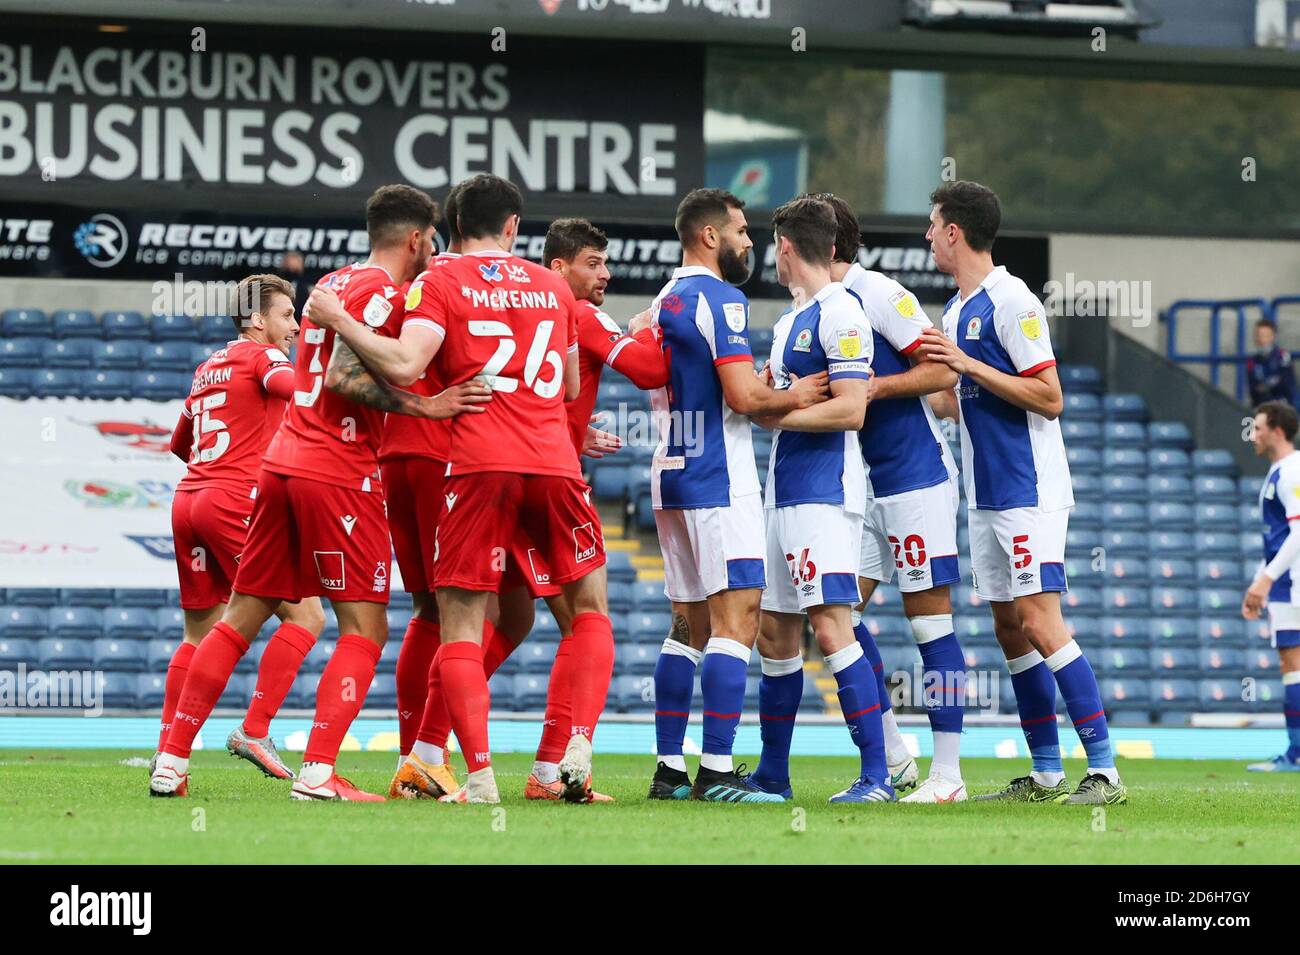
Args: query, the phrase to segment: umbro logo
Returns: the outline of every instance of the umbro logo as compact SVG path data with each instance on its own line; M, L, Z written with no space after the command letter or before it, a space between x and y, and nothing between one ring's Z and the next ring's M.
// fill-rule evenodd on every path
M479 267L480 274L485 281L494 282L498 282L502 281L502 276L499 263L494 263L490 264L480 264Z
M1017 580L1023 583L1030 581L1034 579L1034 574L1029 572L1025 572L1017 576Z
M445 496L446 506L449 511L453 508L458 498L458 493L447 493Z
M357 517L353 515L341 515L339 518L348 536L350 536L357 519Z
M908 572L907 576L914 580L919 579L925 576L925 571L919 568L916 568Z

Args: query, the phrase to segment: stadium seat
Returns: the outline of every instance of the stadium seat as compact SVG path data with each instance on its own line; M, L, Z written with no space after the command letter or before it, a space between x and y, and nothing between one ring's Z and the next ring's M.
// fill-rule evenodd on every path
M120 342L126 340L144 340L150 337L149 323L141 313L133 311L113 311L104 313L102 320L104 340L111 342Z
M1243 666L1248 672L1257 677L1268 677L1278 672L1279 666L1276 652L1269 650L1257 648L1252 648L1243 651Z
M1083 392L1067 392L1064 397L1063 415L1076 420L1100 420L1102 416L1102 404L1097 395Z
M1247 647L1262 646L1271 647L1272 641L1271 629L1268 620L1262 616L1257 621L1243 621L1243 627Z
M1263 555L1262 535L1257 531L1248 531L1240 534L1237 538L1240 555L1245 558L1262 559Z
M1103 702L1108 712L1146 710L1149 706L1149 695L1146 682L1139 679L1127 678L1119 679L1113 678L1100 681L1100 688Z
M0 342L0 366L8 369L17 368L39 368L46 364L46 353L53 343L51 340L38 338L16 338Z
M1196 673L1199 669L1198 651L1188 648L1165 646L1155 646L1150 651L1150 666L1153 673L1171 675L1183 675Z
M1190 679L1180 678L1157 678L1150 681L1150 701L1153 706L1164 708L1190 709L1194 707L1198 698L1196 681Z
M1245 648L1246 642L1245 621L1237 617L1212 618L1203 616L1198 621L1198 641L1202 647L1222 646L1226 647Z
M1104 571L1108 582L1121 586L1126 585L1143 585L1150 579L1150 570L1146 560L1138 557L1117 556L1113 558L1108 558Z
M659 648L651 644L645 643L623 643L616 646L616 672L622 675L636 675L653 674L659 657Z
M34 379L32 370L24 368L8 368L0 367L0 397L19 399L24 399L32 396L34 387Z
M92 366L92 342L87 339L70 339L66 340L45 340L40 362L43 366L53 368L88 369ZM30 342L33 340L19 339L14 342Z
M1177 557L1190 553L1195 545L1191 534L1181 531L1169 531L1157 529L1150 534L1148 541L1152 557L1167 555ZM1231 550L1231 556L1236 556L1236 549Z
M145 369L157 372L175 372L184 373L188 379L195 367L191 362L190 353L193 345L182 341L149 342L142 348L141 363Z
M1147 507L1147 518L1151 527L1156 528L1181 527L1189 527L1194 523L1195 511L1191 505L1184 503L1180 500L1160 500L1151 502Z
M651 676L624 675L616 679L615 684L617 688L616 697L619 710L623 712L652 712L655 707L654 682Z
M1193 486L1190 478L1178 474L1160 473L1149 475L1147 479L1147 489L1149 498L1154 501L1175 502L1183 502L1193 497Z
M628 614L627 623L629 636L634 641L638 642L661 643L669 634L672 623L671 613L665 612L648 612L634 611Z
M184 629L184 612L179 606L159 608L155 611L158 637L178 643L183 637Z
M31 374L31 393L36 397L71 397L78 396L82 390L78 371L64 369L38 369Z
M912 637L909 623L905 617L899 614L891 613L876 613L869 608L867 612L863 614L862 619L873 639L878 643L912 643Z
M1107 532L1114 529L1146 529L1148 522L1146 505L1132 500L1113 499L1108 494L1107 501L1102 507L1103 517L1103 526ZM1118 480L1117 478L1106 478L1107 482Z
M1157 613L1193 613L1196 608L1196 591L1190 588L1158 584L1150 589L1150 609Z
M1144 479L1147 472L1147 453L1140 448L1107 447L1103 453L1102 469L1104 474L1103 487L1107 487L1106 481L1113 476L1137 476ZM1141 485L1141 493L1145 498L1145 481Z
M1099 474L1102 467L1102 457L1100 452L1096 447L1082 446L1072 446L1067 448L1067 460L1072 476L1083 473L1094 474Z
M115 592L111 589L99 587L70 587L59 590L58 604L92 607L103 609L112 606L115 602Z
M556 643L562 638L559 626L550 612L547 608L542 607L537 610L532 633L533 638Z
M549 673L554 662L558 646L557 642L544 641L529 639L519 646L511 656L517 659L518 670L523 673Z
M1242 599L1242 594L1237 588L1217 587L1213 586L1209 587L1202 586L1197 592L1198 603L1201 612L1207 614L1215 614L1226 613L1240 607Z
M1238 488L1238 493L1242 501L1252 503L1258 503L1259 494L1262 488L1262 478L1258 476L1244 476L1239 478L1237 482Z
M153 638L158 634L156 613L151 608L122 606L116 606L103 611L103 632L106 637L120 640L139 639L145 640Z
M1104 444L1109 447L1121 447L1144 448L1146 444L1145 426L1136 422L1128 421L1107 421L1103 426Z
M224 344L236 338L238 334L230 317L226 316L203 316L197 322L200 339L205 343Z
M131 390L135 397L158 401L167 401L188 398L191 379L189 375L173 372L147 371L131 372Z
M1102 546L1102 531L1089 527L1069 526L1067 530L1066 551L1067 556L1091 558L1095 550ZM969 553L968 541L962 539L962 535L959 531L959 549L961 553Z
M1209 711L1240 710L1245 709L1242 698L1242 686L1239 679L1214 677L1198 680L1197 703L1199 708Z
M1181 475L1189 474L1191 469L1190 456L1186 451L1166 448L1156 448L1148 452L1148 468L1153 473L1171 473Z
M217 346L211 343L197 343L188 346L188 354L189 360L188 371L192 373L201 364L217 350Z
M621 582L632 583L636 578L636 572L629 555L622 551L610 551L607 555L607 575L610 580Z
M1229 504L1237 504L1237 494L1236 483L1232 478L1219 475L1197 474L1193 481L1195 496L1198 502L1208 502L1219 501Z
M128 340L111 340L102 342L92 342L92 356L94 367L104 369L136 370L139 366L142 347L141 342Z
M216 709L238 710L242 711L247 709L256 681L255 676L243 674L236 672L230 678L216 705Z
M162 707L165 695L166 681L165 673L150 673L140 674L137 678L137 698L136 705L140 708L156 710Z
M1237 508L1238 520L1243 529L1249 530L1259 528L1262 522L1262 515L1258 503L1254 502L1240 503Z
M1181 422L1157 421L1149 424L1147 430L1149 444L1152 448L1161 449L1177 449L1185 452L1191 449L1193 445L1193 440L1190 432L1186 425Z
M54 333L50 317L44 312L38 309L13 308L0 312L0 337L8 338L27 337L49 337Z
M105 637L95 640L92 645L93 666L97 669L136 673L146 671L147 647L142 641Z
M1126 584L1121 586L1112 585L1104 587L1100 599L1100 606L1106 613L1120 616L1147 613L1149 606L1149 589L1143 586Z
M395 676L390 673L376 673L372 681L366 696L364 706L368 709L375 709L387 711L395 710L397 705L397 689Z
M987 670L996 671L1004 669L1004 656L995 645L968 643L962 645L965 664L968 670ZM918 654L916 660L920 659Z
M1066 446L1083 446L1100 448L1103 444L1102 424L1098 421L1082 420L1071 420L1067 418L1061 418L1061 429Z
M1201 449L1192 452L1192 460L1193 470L1199 475L1217 475L1236 479L1236 468L1235 463L1230 452L1222 449Z
M139 671L119 670L98 674L98 698L103 707L111 709L136 709L139 695Z
M1145 556L1148 548L1148 533L1144 530L1106 527L1101 536L1101 545L1108 556ZM1072 532L1067 528L1067 549L1068 547L1068 535Z
M1151 561L1151 579L1153 583L1170 586L1195 586L1200 582L1195 565L1191 560L1176 558L1156 558Z
M1113 646L1104 648L1098 653L1089 657L1096 662L1099 675L1116 678L1134 678L1147 676L1150 666L1150 652L1141 648L1126 646Z
M1196 556L1204 558L1216 557L1223 558L1241 555L1241 540L1238 534L1230 532L1216 531L1197 531L1194 535L1194 551Z
M611 612L626 612L632 608L632 586L626 583L609 584L607 590L607 599Z
M99 320L91 311L78 309L59 309L51 315L52 333L57 339L97 339L102 337L103 329Z
M155 608L168 606L172 604L167 590L159 588L117 588L112 593L113 603L121 606Z
M82 390L83 396L95 399L109 399L130 398L132 379L129 372L115 370L92 370L85 373Z
M1068 592L1063 595L1063 602L1070 612L1099 612L1103 606L1102 588L1094 586L1071 586Z
M93 662L93 644L91 640L52 636L38 641L36 662L42 670L80 670L91 669Z
M1100 476L1088 473L1082 473L1078 475L1072 475L1073 492L1076 500L1100 500L1102 496L1102 485Z
M1231 530L1236 528L1241 524L1238 505L1227 503L1198 503L1195 508L1194 522L1198 529L1213 530Z
M199 338L199 331L194 319L184 315L156 315L152 317L151 328L153 341L197 342Z
M103 621L102 612L97 608L77 606L60 606L49 610L49 632L51 636L67 639L83 638L88 639L98 638L103 635Z
M1191 645L1197 643L1197 618L1193 616L1177 616L1160 614L1152 617L1149 623L1148 633L1152 645Z
M645 612L657 612L666 610L668 605L662 582L654 581L637 581L630 584L633 608Z
M1102 400L1105 419L1109 421L1138 422L1145 422L1148 417L1145 400L1138 394L1113 392L1104 395Z
M31 666L35 665L37 658L37 642L33 639L22 637L10 636L6 631L0 631L0 669L7 670L13 670L20 664Z
M1103 515L1103 508L1100 502L1093 500L1077 501L1070 515L1070 521L1086 527L1100 526Z
M145 642L145 664L148 672L165 672L176 649L180 642L180 638L156 638Z
M1245 656L1241 650L1225 646L1221 647L1204 647L1198 651L1198 668L1204 673L1219 673L1230 674L1240 672L1244 664Z
M1098 369L1092 366L1078 365L1062 365L1057 368L1064 392L1084 392L1100 395L1103 390L1102 378Z
M1148 619L1144 616L1122 616L1108 615L1102 617L1100 622L1102 640L1107 645L1135 645L1144 646L1149 643Z
M519 710L541 710L545 708L548 683L548 675L544 673L520 674L514 678L514 698L515 708Z

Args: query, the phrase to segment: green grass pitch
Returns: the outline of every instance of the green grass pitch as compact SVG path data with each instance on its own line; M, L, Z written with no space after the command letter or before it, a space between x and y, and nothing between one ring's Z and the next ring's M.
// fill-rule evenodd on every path
M503 801L500 807L443 805L426 801L379 804L310 804L290 801L287 783L274 781L220 751L195 754L189 799L159 800L147 796L147 770L119 763L141 753L111 750L0 750L0 862L119 863L456 863L460 862L783 863L1274 863L1294 861L1295 807L1300 775L1247 774L1242 763L1214 761L1121 761L1131 803L1098 813L1090 807L1006 804L830 806L825 799L854 778L856 759L795 758L795 803L767 806L648 802L644 797L654 760L647 756L597 756L597 786L619 800L613 805L576 806L525 802L521 792L532 758L523 754L499 756L495 763ZM395 763L394 754L344 752L339 770L363 788L384 792ZM972 792L988 791L1026 767L1016 760L964 760L966 780ZM1067 773L1076 782L1083 764L1067 762Z

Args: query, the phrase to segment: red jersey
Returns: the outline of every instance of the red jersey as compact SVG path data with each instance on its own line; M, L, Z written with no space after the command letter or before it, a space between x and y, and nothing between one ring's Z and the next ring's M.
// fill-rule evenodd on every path
M569 438L564 398L564 371L567 354L576 352L578 307L566 282L554 272L505 252L479 252L466 255L423 273L411 286L406 305L408 322L426 324L445 338L432 365L436 378L448 386L483 376L494 392L483 414L462 414L448 421L451 440L448 475L493 471L580 477L577 455Z
M217 350L196 368L189 398L185 402L172 441L172 452L188 460L188 471L178 485L178 490L193 490L203 486L227 486L243 492L256 482L266 448L283 418L286 401L292 393L292 366L286 356L277 348L241 337Z
M296 350L294 398L267 450L263 467L276 474L301 477L365 491L381 490L377 458L383 427L384 412L349 400L324 388L324 377L332 354L335 332L314 325L308 316L304 316ZM403 318L403 287L383 268L366 264L352 264L323 277L316 285L334 290L347 313L376 333L395 338Z
M662 350L651 328L647 327L629 338L613 319L590 301L579 301L578 338L579 352L580 390L578 398L566 405L571 439L580 454L595 405L603 368L607 365L626 376L639 388L648 390L662 387L667 384L669 377Z
M383 438L378 456L380 460L405 456L429 457L445 462L449 456L450 436L447 421L422 418L409 415L389 413L385 418ZM435 396L442 390L431 365L407 390L419 395ZM427 270L415 279L421 281L433 269L459 258L459 253L444 252L436 255L429 262Z

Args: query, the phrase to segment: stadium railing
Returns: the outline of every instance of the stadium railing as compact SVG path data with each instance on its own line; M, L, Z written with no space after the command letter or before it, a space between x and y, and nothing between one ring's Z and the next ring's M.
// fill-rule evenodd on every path
M1232 392L1240 402L1246 399L1246 377L1243 372L1245 362L1250 354L1249 326L1261 319L1268 319L1278 326L1284 306L1300 305L1300 295L1287 295L1268 300L1261 298L1213 300L1177 300L1161 313L1161 319L1167 324L1166 356L1175 362L1208 366L1210 383L1217 387L1223 387L1219 370L1226 365L1237 369ZM1181 351L1179 328L1187 328L1196 317L1208 319L1208 351ZM1231 349L1225 347L1221 339L1226 327L1230 337ZM1207 313L1197 317L1190 313ZM1229 325L1235 319L1235 327Z

